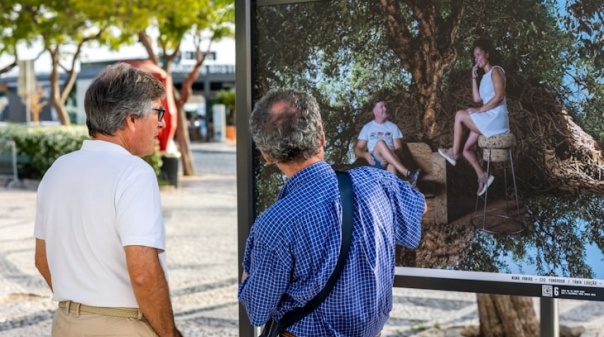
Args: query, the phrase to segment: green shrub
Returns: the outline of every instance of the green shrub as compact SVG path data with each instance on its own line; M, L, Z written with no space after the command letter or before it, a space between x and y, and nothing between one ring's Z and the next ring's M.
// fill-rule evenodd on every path
M160 156L159 140L157 140L155 146L155 151L151 155L143 157L142 159L146 161L154 170L157 176L160 177L160 169L162 165L161 154Z
M24 164L19 167L19 175L23 178L36 179L40 179L56 159L63 155L80 149L84 140L89 139L87 127L81 125L61 126L30 127L18 124L7 124L0 126L0 138L9 138L15 141L17 149L17 155L25 155L30 158L30 162ZM159 153L158 149L155 154L142 158L152 166L157 175L159 174L161 163L161 159Z

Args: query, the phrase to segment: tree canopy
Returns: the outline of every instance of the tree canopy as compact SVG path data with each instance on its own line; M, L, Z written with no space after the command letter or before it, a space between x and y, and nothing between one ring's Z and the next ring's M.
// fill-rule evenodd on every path
M65 103L72 90L77 73L77 64L83 46L107 46L115 50L125 44L130 44L141 41L149 51L149 57L158 63L156 47L160 49L163 56L162 62L169 68L170 62L178 55L180 43L186 34L192 34L198 37L197 42L201 41L202 35L210 33L213 41L233 34L233 0L189 0L174 2L159 0L135 0L126 2L113 0L94 1L78 0L59 0L50 2L41 0L8 0L0 2L0 54L11 55L15 61L0 68L0 73L8 71L17 65L17 60L23 56L17 55L17 44L22 43L33 45L41 43L44 51L51 55L52 69L50 77L52 90L50 101L57 113L62 124L69 124L69 117L65 108ZM146 37L146 31L160 32L155 42L139 38ZM60 73L66 73L66 80L60 85Z

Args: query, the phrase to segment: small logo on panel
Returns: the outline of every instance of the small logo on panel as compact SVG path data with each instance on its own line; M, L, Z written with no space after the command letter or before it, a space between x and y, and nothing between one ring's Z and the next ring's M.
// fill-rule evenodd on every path
M553 287L550 285L542 285L542 296L547 297L553 297Z

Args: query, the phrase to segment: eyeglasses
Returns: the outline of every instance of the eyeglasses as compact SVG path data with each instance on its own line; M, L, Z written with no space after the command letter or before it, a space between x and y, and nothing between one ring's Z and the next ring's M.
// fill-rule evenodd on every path
M160 121L161 122L163 118L166 111L165 108L161 107L157 108L152 108L152 110L156 111L158 115L158 121Z

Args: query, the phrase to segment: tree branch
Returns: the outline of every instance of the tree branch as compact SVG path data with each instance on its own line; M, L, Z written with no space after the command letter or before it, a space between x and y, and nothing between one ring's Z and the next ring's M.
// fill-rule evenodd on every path
M15 56L15 60L10 64L2 68L0 68L0 74L6 73L7 72L11 70L15 67L17 66L17 59Z
M144 30L140 32L139 32L138 36L139 38L139 42L141 42L147 52L150 61L157 65L159 64L157 57L154 52L148 35L147 35L145 30Z
M75 52L71 60L71 65L69 69L66 69L63 65L59 64L66 72L69 75L60 96L60 99L63 104L66 101L68 96L72 89L76 79L77 74L75 71L75 66L81 52L83 45L91 41L99 39L108 27L103 27L95 34L86 37L81 40L78 44Z
M413 37L411 33L408 29L409 24L401 14L399 1L395 0L380 0L384 10L389 31L392 37L390 45L401 61L403 66L406 70L410 71L411 67L409 61L411 57L407 51L411 49L407 47L413 43Z

